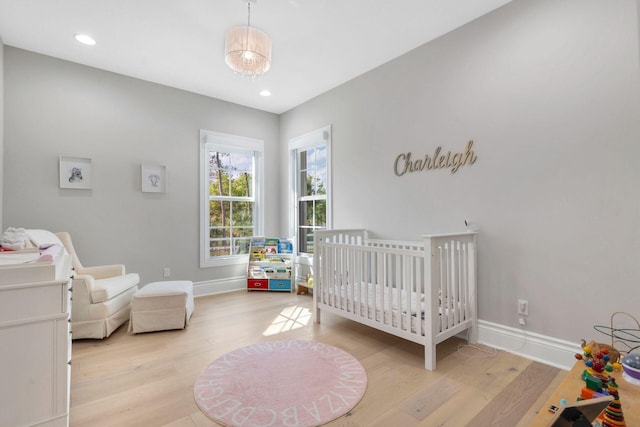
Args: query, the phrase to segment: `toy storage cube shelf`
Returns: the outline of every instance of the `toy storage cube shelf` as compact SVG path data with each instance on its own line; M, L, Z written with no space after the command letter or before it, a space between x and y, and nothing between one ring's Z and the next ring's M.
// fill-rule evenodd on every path
M293 289L291 282L291 273L293 250L293 245L291 240L284 238L276 238L252 237L251 242L248 269L247 290L253 290L276 291L284 291L291 292Z

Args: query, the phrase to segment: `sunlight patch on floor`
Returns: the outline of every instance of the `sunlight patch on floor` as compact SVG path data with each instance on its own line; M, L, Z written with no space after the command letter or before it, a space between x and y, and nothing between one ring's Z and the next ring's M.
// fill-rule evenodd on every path
M274 320L270 326L263 332L263 336L271 336L306 326L310 323L312 316L311 310L304 307L293 306L283 309L281 312Z

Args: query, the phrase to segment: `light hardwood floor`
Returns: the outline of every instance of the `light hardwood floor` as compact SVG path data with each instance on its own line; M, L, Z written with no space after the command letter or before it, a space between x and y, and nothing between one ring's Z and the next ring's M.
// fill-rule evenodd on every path
M241 291L226 294L196 298L195 310L189 326L184 330L129 335L126 323L105 340L81 340L73 341L70 426L145 426L197 427L218 425L201 413L193 399L193 385L197 376L216 358L239 347L267 340L295 339L316 340L344 349L360 360L368 375L368 388L362 401L347 415L332 422L326 426L426 426L523 427L528 425L548 397L565 376L566 372L501 351L490 357L474 348L461 347L465 342L455 338L437 346L437 371L424 370L424 347L324 312L321 325L311 322L311 295Z

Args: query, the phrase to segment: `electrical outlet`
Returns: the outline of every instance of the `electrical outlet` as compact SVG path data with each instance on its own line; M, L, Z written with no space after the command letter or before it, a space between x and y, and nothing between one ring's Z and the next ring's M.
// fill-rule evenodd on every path
M169 278L171 274L171 269L169 267L165 267L163 270L163 277L165 278Z
M518 314L524 316L528 315L528 301L524 300L518 300Z

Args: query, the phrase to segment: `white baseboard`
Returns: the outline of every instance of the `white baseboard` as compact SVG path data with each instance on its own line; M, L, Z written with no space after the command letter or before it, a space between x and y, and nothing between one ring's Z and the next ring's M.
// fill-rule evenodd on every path
M550 365L565 370L570 370L575 362L574 353L581 353L581 349L578 343L571 342L531 332L524 329L514 328L486 321L478 320L478 339L479 343L515 354L519 356ZM235 277L208 281L194 282L194 297L218 294L242 290L246 290L246 276Z
M486 321L478 320L478 341L483 344L562 369L570 370L575 363L574 354L582 352L579 344L527 331L526 329L518 329Z
M197 297L224 293L247 289L247 276L240 276L238 277L227 278L214 280L195 282L193 283L194 287L194 297Z

